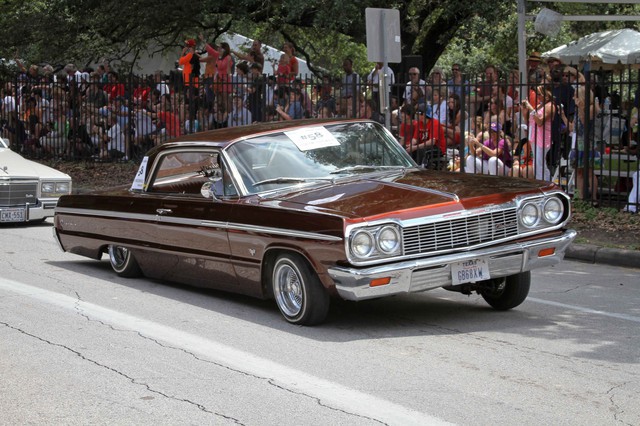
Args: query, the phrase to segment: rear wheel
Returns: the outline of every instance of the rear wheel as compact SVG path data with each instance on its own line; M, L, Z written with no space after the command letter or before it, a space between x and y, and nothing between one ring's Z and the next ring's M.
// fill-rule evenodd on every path
M525 300L529 293L531 276L529 271L499 279L491 280L479 290L480 294L489 305L498 310L509 310L519 305Z
M114 245L110 245L108 248L109 258L113 270L120 276L130 278L140 277L142 274L141 270L131 251L126 247Z
M329 297L316 274L302 257L296 254L287 253L279 256L274 263L271 275L271 286L276 303L280 311L287 321L293 324L304 325L313 325L321 323L326 317L330 302Z

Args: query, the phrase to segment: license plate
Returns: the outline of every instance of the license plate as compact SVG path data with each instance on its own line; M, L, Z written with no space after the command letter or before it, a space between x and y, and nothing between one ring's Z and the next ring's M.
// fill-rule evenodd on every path
M25 222L25 208L11 208L9 209L4 209L0 210L0 222Z
M478 259L472 259L460 262L454 263L451 265L452 279L452 284L457 285L465 283L472 283L489 279L490 278L488 262L483 257Z

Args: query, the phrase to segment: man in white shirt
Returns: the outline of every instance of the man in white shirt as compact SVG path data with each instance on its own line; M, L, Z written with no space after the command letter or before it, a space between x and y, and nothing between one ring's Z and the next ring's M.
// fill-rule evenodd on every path
M64 70L67 75L67 79L69 83L75 82L78 86L84 81L83 78L83 73L79 71L75 65L70 63L70 64L65 65ZM87 81L88 79L88 74L87 76Z
M118 117L114 114L110 114L110 119L111 127L109 127L106 133L106 149L108 157L119 157L128 160L127 154L127 149L125 136L119 123Z
M409 80L406 84L405 91L403 95L403 101L402 106L407 105L411 105L412 101L412 91L414 86L420 86L424 90L426 86L425 80L420 78L420 70L416 67L411 67L408 74L409 76ZM401 119L401 114L399 114L399 109L392 109L391 118L393 127L394 126L398 125Z
M165 94L170 94L170 89L168 85L163 79L163 75L162 71L159 70L154 73L155 88L160 91L160 96L164 95Z
M405 92L403 97L404 101L404 104L410 104L411 102L412 88L418 85L424 89L426 84L424 80L420 78L420 71L417 67L413 67L409 69L409 80L406 85Z
M6 83L5 89L3 89L2 102L2 106L3 118L7 118L10 113L16 110L15 98L13 95L13 89L11 83Z

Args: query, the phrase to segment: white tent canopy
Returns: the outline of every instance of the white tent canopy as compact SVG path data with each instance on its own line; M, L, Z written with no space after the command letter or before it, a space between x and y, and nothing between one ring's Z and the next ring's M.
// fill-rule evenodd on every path
M591 34L546 52L541 55L544 57L556 57L562 60L566 64L571 64L576 65L582 62L596 62L604 64L640 64L640 33L630 29L623 29L600 32Z

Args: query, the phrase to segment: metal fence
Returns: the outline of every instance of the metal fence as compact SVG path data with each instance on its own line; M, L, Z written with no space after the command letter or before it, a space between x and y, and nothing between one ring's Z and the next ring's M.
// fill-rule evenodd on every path
M123 79L106 81L100 76L60 76L54 81L49 77L22 75L2 83L0 118L2 136L10 140L13 149L30 158L62 157L74 160L106 161L139 160L150 147L180 135L213 129L261 122L315 117L368 118L385 123L385 113L389 116L390 129L418 163L430 168L463 172L505 175L552 180L561 185L570 193L595 203L606 203L619 209L627 206L629 196L636 207L638 159L638 71L631 69L591 72L586 80L579 80L577 70L565 68L546 76L533 72L529 82L521 82L517 74L501 80L485 76L464 76L457 82L419 74L398 75L389 87L390 109L380 103L380 86L369 78L303 78L292 80L284 76L253 75L242 72L219 79L204 78L186 85L180 79L130 75Z

